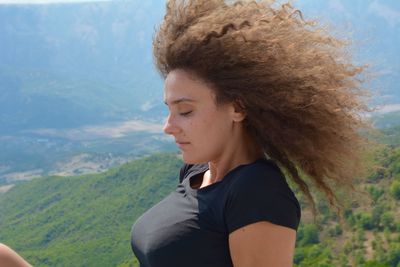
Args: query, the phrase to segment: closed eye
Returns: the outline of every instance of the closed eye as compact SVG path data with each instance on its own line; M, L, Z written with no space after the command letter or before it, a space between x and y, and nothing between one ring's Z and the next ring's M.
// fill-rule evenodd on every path
M189 112L178 113L182 116L186 116L189 115L192 111L187 111Z

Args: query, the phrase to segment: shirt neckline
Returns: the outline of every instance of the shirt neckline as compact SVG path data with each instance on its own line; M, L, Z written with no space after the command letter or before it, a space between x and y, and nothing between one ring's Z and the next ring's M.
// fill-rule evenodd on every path
M192 188L190 183L190 179L195 176L201 174L199 173L203 174L208 170L209 170L208 164L201 165L199 169L189 174L187 178L185 179L184 180L186 190L192 193L204 192L210 190L210 188L213 188L221 184L227 180L233 173L242 168L256 163L259 162L265 161L268 159L264 158L259 158L254 161L250 163L238 165L227 173L223 178L223 179L201 188Z

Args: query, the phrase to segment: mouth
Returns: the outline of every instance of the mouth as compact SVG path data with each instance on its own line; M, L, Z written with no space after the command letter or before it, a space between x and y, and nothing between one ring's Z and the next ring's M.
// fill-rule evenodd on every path
M177 146L181 148L185 146L190 144L191 143L187 142L176 141Z

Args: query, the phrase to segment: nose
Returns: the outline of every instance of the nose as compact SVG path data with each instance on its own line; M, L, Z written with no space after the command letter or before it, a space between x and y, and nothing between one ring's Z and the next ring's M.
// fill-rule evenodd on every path
M164 133L169 134L167 135L172 135L178 132L179 130L174 119L171 115L167 115L169 116L167 117L164 125L163 128Z

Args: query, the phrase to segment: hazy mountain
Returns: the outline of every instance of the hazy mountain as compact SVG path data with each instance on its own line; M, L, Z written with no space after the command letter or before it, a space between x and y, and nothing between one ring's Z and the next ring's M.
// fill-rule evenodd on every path
M135 116L160 119L165 113L162 103L162 82L152 65L151 40L155 29L163 15L165 1L135 1L137 0L71 4L33 5L0 5L0 133L10 133L21 129L42 128L67 128L109 121L130 119ZM353 1L333 0L327 1L299 0L294 3L303 10L305 18L319 17L323 23L330 22L333 26L333 30L355 38L353 50L356 60L362 63L370 63L373 71L380 76L371 84L387 96L387 103L400 103L399 87L400 55L397 50L400 45L400 4L396 1L357 0Z
M375 102L389 104L400 103L400 55L399 51L400 43L400 2L395 0L354 0L350 1L340 0L329 0L325 1L307 0L297 0L295 2L298 7L305 11L305 18L316 18L324 24L329 25L329 29L338 35L352 40L352 45L350 51L354 56L354 59L361 64L368 64L372 79L367 85L379 92L385 97Z
M0 181L14 181L15 177L29 177L52 173L80 173L81 167L76 165L67 172L64 166L71 166L70 162L82 155L91 154L84 159L93 159L93 164L97 166L99 159L108 159L99 165L106 166L159 150L172 150L173 144L163 137L161 130L162 119L167 114L162 99L163 83L153 66L151 50L152 35L163 16L165 1L142 1L132 0L66 4L9 5L0 3ZM351 51L359 63L370 63L372 73L379 75L370 85L385 94L384 101L391 104L390 110L398 110L400 101L400 55L398 48L400 44L400 5L398 1L357 0L353 1L335 0L324 1L310 0L298 0L293 3L303 11L305 19L319 17L323 24L332 24L331 28L337 35L354 37L355 41ZM389 115L379 119L378 127L395 126L399 116ZM135 123L143 124L150 123L159 125L156 132L145 127L126 127ZM383 99L376 99L377 104Z
M36 5L0 5L0 183L13 183L18 179L26 179L50 173L81 172L83 167L69 164L76 158L86 154L82 163L95 165L92 169L85 168L84 172L102 171L108 167L144 154L158 150L168 150L169 144L164 142L159 125L155 131L145 125L150 122L160 124L166 110L162 101L162 81L153 68L151 49L151 41L155 26L161 18L164 5L161 1L121 1L89 3Z
M0 106L0 133L35 127L44 127L67 128L107 121L128 119L138 115L145 116L160 99L163 84L152 66L151 41L155 26L159 20L164 6L160 3L155 4L150 1L126 1L124 2L110 2L46 5L0 5ZM162 116L159 109L156 114L152 114L152 118Z

